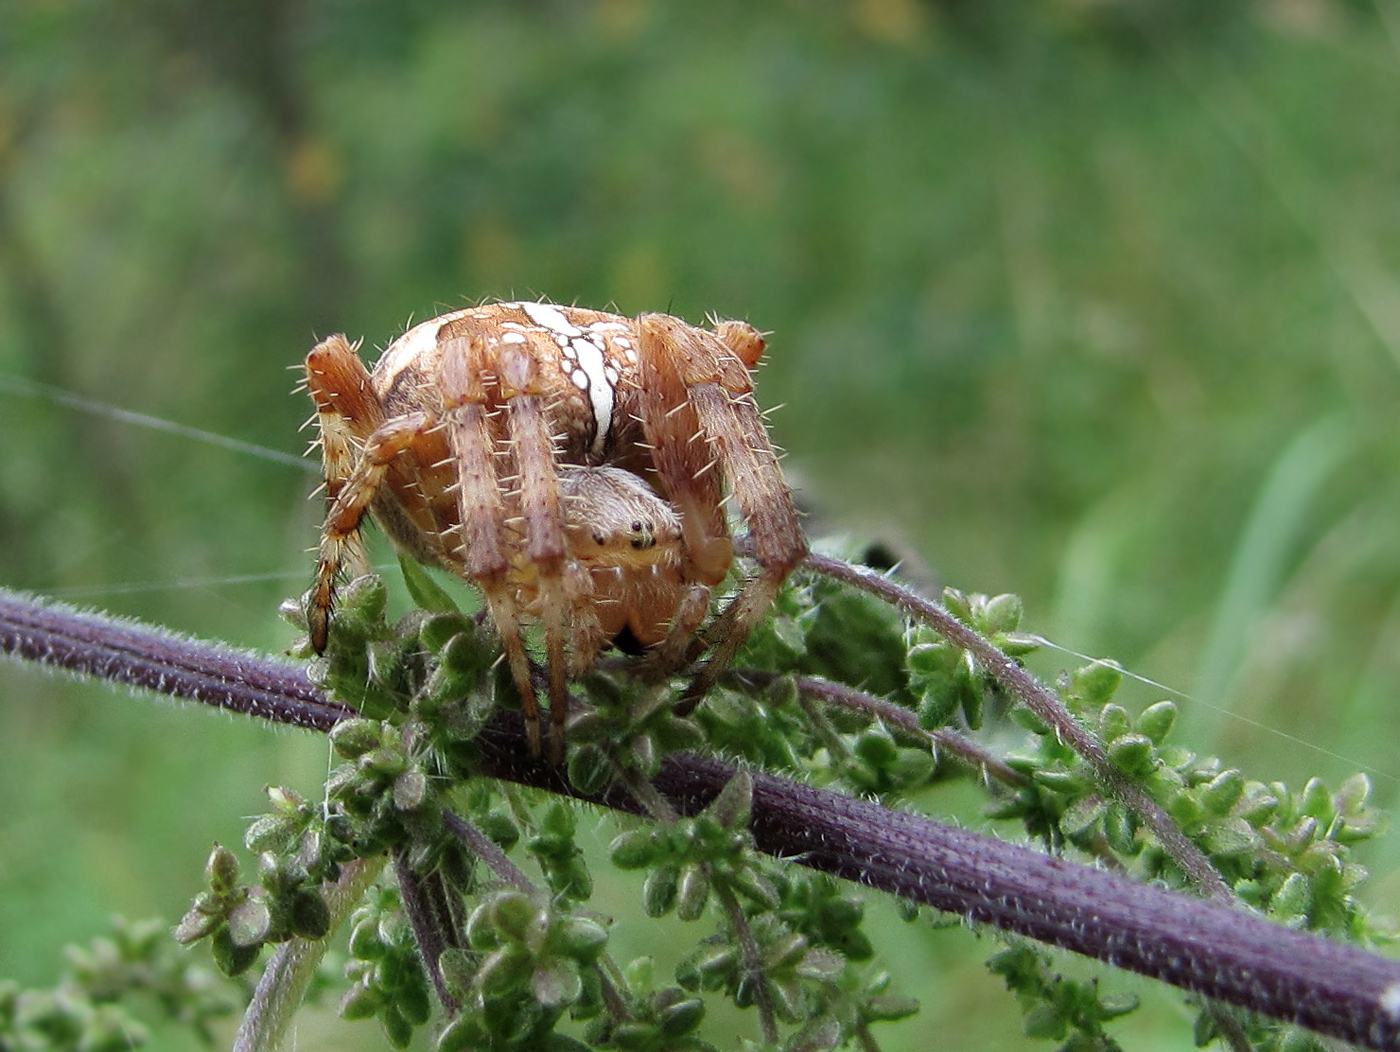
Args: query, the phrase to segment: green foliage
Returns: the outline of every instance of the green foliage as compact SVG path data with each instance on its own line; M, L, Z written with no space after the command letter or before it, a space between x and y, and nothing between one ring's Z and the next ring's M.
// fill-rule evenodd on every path
M1121 1046L1104 1031L1104 1024L1136 1010L1137 997L1100 994L1097 981L1081 982L1056 974L1051 967L1048 955L1027 945L1015 944L993 956L987 963L989 970L1003 978L1009 991L1015 995L1024 1012L1024 1031L1029 1037L1058 1041L1061 1052L1118 1052Z
M1059 689L1068 709L1083 723L1094 728L1114 766L1141 784L1197 844L1242 900L1290 925L1365 940L1381 937L1354 895L1368 873L1352 859L1352 849L1378 832L1379 815L1369 807L1370 781L1364 774L1354 774L1333 791L1316 778L1297 791L1282 783L1253 781L1215 757L1203 757L1169 740L1177 711L1173 701L1158 701L1135 716L1113 699L1123 677L1112 663L1096 662L1063 676ZM1180 868L1147 833L1141 819L1122 803L1105 795L1092 768L1035 719L1022 717L1038 744L1036 753L1007 755L1010 765L1030 780L992 808L993 818L1021 820L1030 832L1058 850L1069 843L1089 854L1111 853L1119 862L1133 863L1142 877L1182 884Z
M259 883L244 887L233 855L217 846L207 866L208 884L177 932L183 942L209 937L219 966L232 975L250 966L264 943L325 935L326 910L315 890L349 860L390 852L401 870L398 885L377 888L353 919L342 1016L379 1019L392 1045L402 1048L431 1015L431 986L444 990L451 1011L438 1048L707 1049L702 1020L715 997L754 1011L763 1041L784 1048L874 1047L871 1024L906 1017L918 1007L867 964L877 955L860 904L829 877L801 873L753 851L749 831L752 779L741 770L701 813L676 817L646 784L668 752L706 748L739 753L879 798L904 799L945 779L1001 770L986 810L1060 851L1133 869L1143 879L1183 883L1182 872L1136 813L1103 789L1093 765L1001 689L972 654L830 580L799 573L783 590L772 617L742 651L719 696L684 719L671 709L684 680L660 684L634 677L630 663L610 660L579 683L581 708L570 719L568 770L590 792L619 781L652 810L653 824L618 833L608 850L611 866L642 874L638 908L646 918L710 923L675 969L675 986L657 986L647 963L618 967L607 954L611 923L589 910L596 883L578 843L576 807L475 778L473 741L496 704L518 704L508 678L489 674L492 641L420 580L412 590L435 607L390 622L381 582L361 578L348 588L320 673L329 689L367 714L336 726L330 740L339 759L318 808L284 788L269 791L275 810L252 823L244 842L259 855ZM1161 701L1134 712L1115 700L1124 676L1116 664L1096 661L1060 678L1056 691L1068 717L1092 729L1110 763L1160 803L1245 901L1289 924L1365 941L1379 935L1354 895L1366 875L1349 854L1377 828L1366 778L1357 775L1334 792L1315 779L1298 792L1258 781L1173 743L1175 704ZM988 962L1018 999L1029 1036L1059 1041L1065 1050L1118 1048L1104 1026L1136 1008L1136 1002L1054 974L1045 954L1014 942ZM1018 598L945 591L948 612L1007 653L1030 654ZM826 678L836 667L859 672L866 649L899 653L883 699ZM956 728L1020 734L1031 749L996 754L958 738L962 765L936 759L938 735L960 734ZM470 816L482 838L529 859L535 879L482 854L442 821L448 806ZM1251 1033L1262 1046L1288 1039L1285 1027L1251 1021ZM442 944L420 965L424 924L437 927Z
M234 1011L233 993L199 968L169 940L167 927L159 921L132 923L113 917L111 937L94 939L88 947L68 947L68 968L59 983L51 989L23 989L12 981L0 981L0 1048L10 1052L118 1052L149 1047L156 1036L170 1033L168 1024L155 1035L139 1018L154 1018L195 1034L204 1045L214 1044L213 1025Z

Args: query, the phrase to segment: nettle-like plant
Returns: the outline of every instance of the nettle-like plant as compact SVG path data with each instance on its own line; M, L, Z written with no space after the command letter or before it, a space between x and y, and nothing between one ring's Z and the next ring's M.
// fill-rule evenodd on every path
M934 603L847 551L809 556L704 703L683 714L675 708L685 677L659 683L639 676L634 659L606 658L576 685L562 766L532 756L511 675L500 664L490 625L411 563L402 568L417 609L391 621L382 581L362 576L346 587L325 655L302 668L11 594L0 595L0 638L11 655L326 733L338 762L318 798L272 787L269 812L250 823L241 855L217 845L201 891L173 932L178 943L208 942L219 970L236 977L262 967L233 1045L240 1051L278 1048L297 1007L328 984L322 957L333 943L345 948L342 1016L377 1020L395 1048L426 1027L436 1050L705 1050L716 1046L707 1017L721 1000L752 1013L751 1049L878 1049L881 1023L914 1015L918 1004L882 965L849 880L889 892L912 923L929 909L958 915L996 937L987 967L1005 981L1031 1035L1070 1049L1116 1049L1110 1025L1137 1003L1058 973L1053 945L1178 985L1196 1014L1195 1040L1240 1049L1321 1049L1326 1034L1374 1048L1400 1048L1400 966L1368 951L1381 934L1354 897L1366 875L1350 851L1378 828L1362 775L1338 785L1265 783L1174 741L1171 700L1134 712L1115 700L1121 670L1098 661L1042 685L1019 662L1041 642L1022 631L1019 600L947 591ZM70 973L51 991L0 985L0 1049L127 1049L144 1040L122 999L137 990L204 1037L233 1000L150 925L126 926L73 957ZM642 875L633 913L611 920L590 905L598 879L575 838L581 814L600 806L631 814L611 844L607 865ZM923 789L956 778L985 788L989 816L1006 823L1007 841L955 829L914 812ZM621 961L610 949L611 928L674 915L694 934L673 975L647 957ZM283 613L304 628L301 602L288 602Z

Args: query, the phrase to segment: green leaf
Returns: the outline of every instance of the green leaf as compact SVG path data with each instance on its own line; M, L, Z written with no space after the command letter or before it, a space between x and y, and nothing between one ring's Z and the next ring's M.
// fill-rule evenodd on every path
M460 611L455 603L419 563L407 556L400 554L398 561L409 595L418 607L431 613L460 615Z

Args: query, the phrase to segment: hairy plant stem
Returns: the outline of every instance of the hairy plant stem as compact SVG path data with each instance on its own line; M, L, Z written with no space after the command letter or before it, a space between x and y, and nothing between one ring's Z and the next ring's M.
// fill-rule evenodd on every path
M1400 964L1353 946L1282 927L1244 911L1131 880L913 815L755 772L751 827L758 850L1101 960L1218 1000L1376 1049L1400 1049ZM0 592L0 650L13 656L303 727L323 729L348 710L325 700L299 668L48 604ZM527 784L634 813L644 813L641 804L622 786L588 797L574 792L562 770L531 757L519 714L499 713L479 736L480 775ZM716 759L689 754L665 758L653 786L679 814L696 814L719 794L736 769ZM1018 666L930 603L952 643L972 649L981 662L1044 704L1039 687ZM903 605L908 594L894 587L876 591ZM863 574L840 563L842 579Z
M460 1004L448 989L440 964L442 954L453 942L457 926L452 922L440 875L436 873L418 874L413 868L408 858L409 850L401 846L393 852L394 869L405 914L414 935L422 963L444 1012L452 1019L460 1009Z
M771 996L765 979L761 952L745 913L731 889L720 882L715 882L714 890L729 921L741 948L745 970L754 985L754 1004L758 1011L764 1042L775 1047L780 1037Z
M295 937L280 945L268 959L234 1039L231 1052L277 1052L282 1049L289 1025L304 1000L307 988L329 945L329 938L310 940ZM383 856L353 861L345 865L338 881L323 888L323 895L330 913L330 931L338 930L383 868L386 860Z
M501 880L527 893L536 892L536 886L497 844L473 825L454 813L448 811L443 814L444 826L455 836Z

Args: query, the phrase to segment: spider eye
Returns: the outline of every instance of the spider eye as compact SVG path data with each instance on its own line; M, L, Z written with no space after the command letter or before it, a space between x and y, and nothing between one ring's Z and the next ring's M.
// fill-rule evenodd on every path
M593 531L592 538L595 543L600 546L604 545L606 541L606 537L604 533L600 531Z
M643 529L643 524L638 521L634 521L631 525L631 530L635 533L641 533Z

